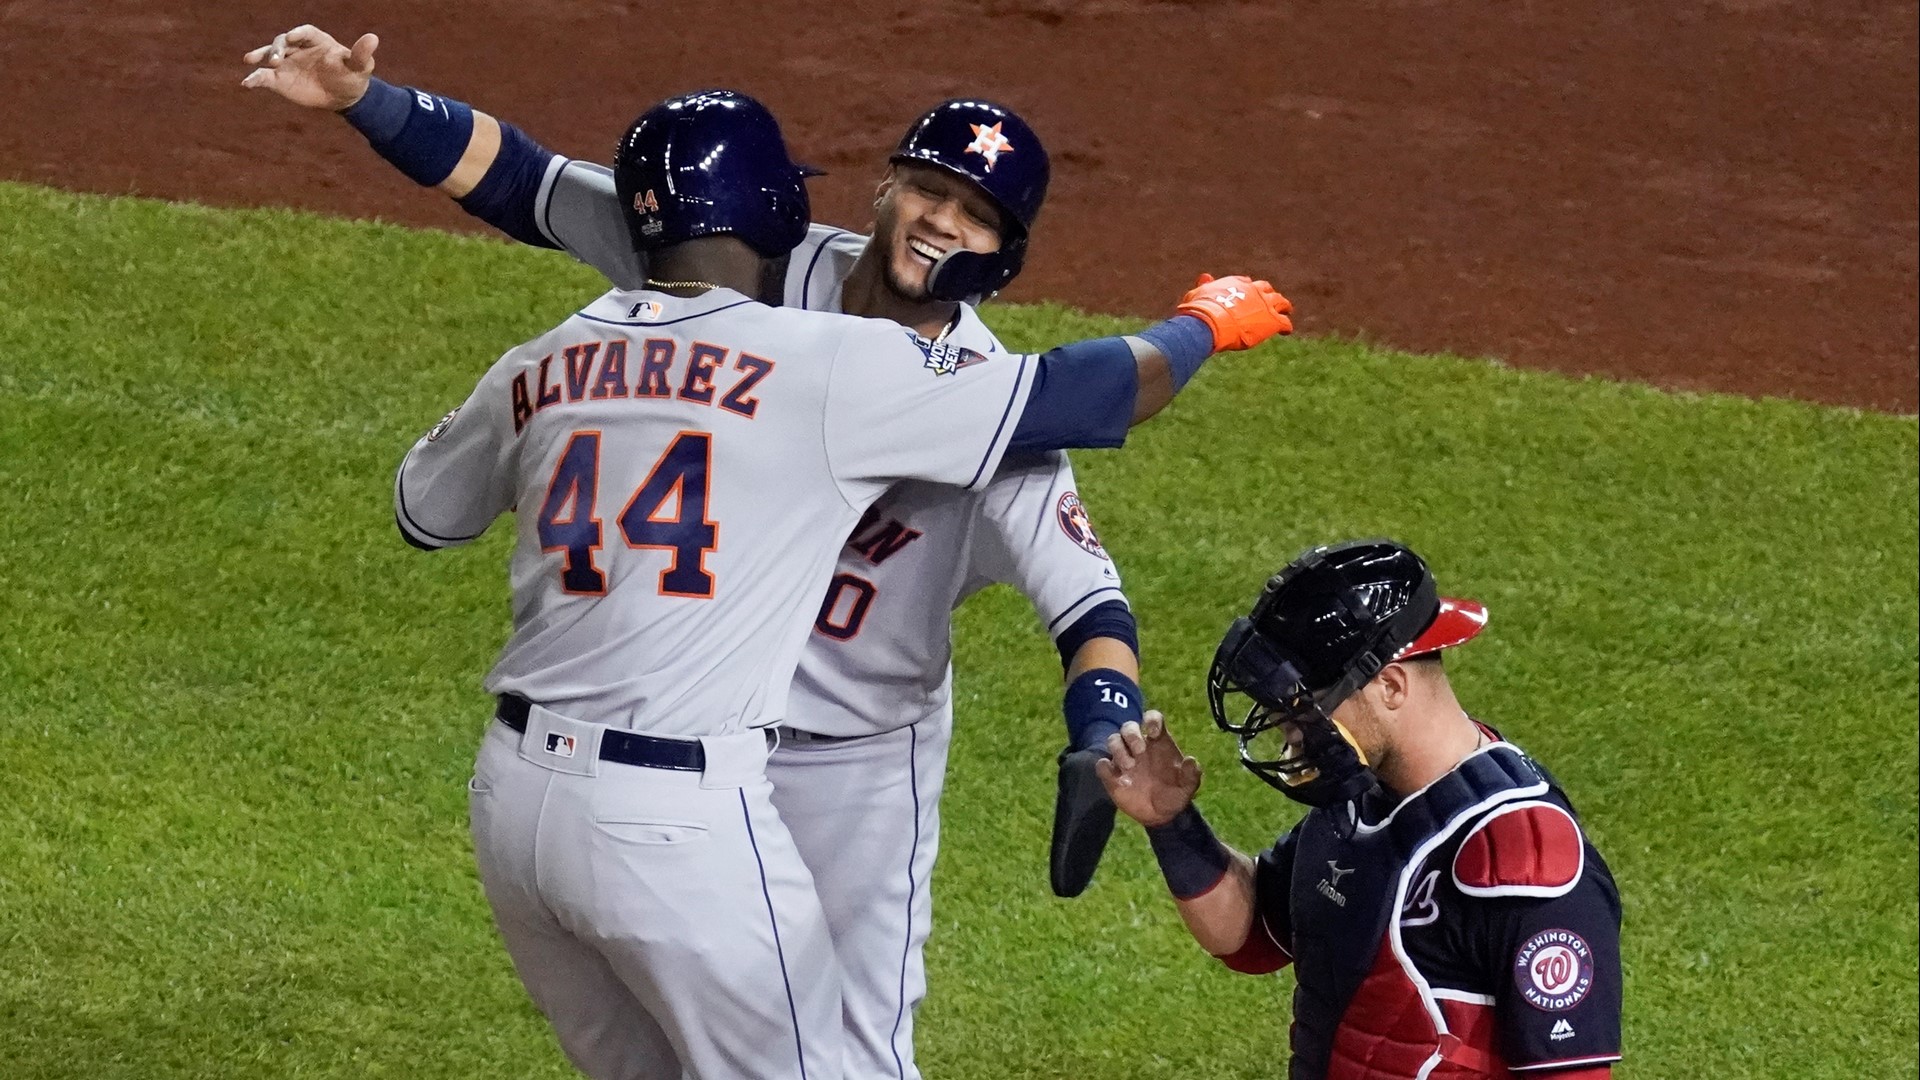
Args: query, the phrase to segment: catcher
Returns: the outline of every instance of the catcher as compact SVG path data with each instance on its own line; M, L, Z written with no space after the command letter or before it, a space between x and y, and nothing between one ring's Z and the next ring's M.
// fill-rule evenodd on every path
M1208 678L1215 722L1238 737L1243 764L1311 811L1257 860L1217 841L1192 801L1202 781L1198 762L1180 752L1156 711L1112 737L1098 772L1120 811L1144 825L1182 918L1200 945L1236 971L1261 975L1293 963L1296 973L1290 1073L1293 1080L1460 1080L1539 1075L1561 1080L1606 1080L1620 1054L1619 897L1613 879L1554 778L1522 751L1461 709L1444 671L1440 653L1479 634L1487 615L1476 602L1441 598L1424 560L1400 544L1376 539L1310 550L1269 581L1248 617L1236 620L1220 644Z

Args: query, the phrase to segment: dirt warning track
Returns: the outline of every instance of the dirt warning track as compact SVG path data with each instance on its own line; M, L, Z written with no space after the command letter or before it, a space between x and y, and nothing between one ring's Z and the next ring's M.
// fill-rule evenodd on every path
M1214 0L979 0L938 5L864 0L812 4L487 0L460 5L0 0L0 177L80 189L244 205L289 205L463 230L476 223L386 168L344 124L238 88L241 52L304 20L344 37L381 33L380 74L476 103L566 154L606 161L616 134L640 108L674 91L729 84L763 97L783 118L797 153L833 171L813 186L820 219L860 227L887 150L918 111L947 95L989 95L1022 110L1049 143L1056 176L1027 270L1009 296L1143 315L1161 312L1198 269L1267 274L1298 303L1303 330L1682 387L1783 395L1911 413L1918 407L1916 3L1855 0L1524 0L1495 4L1417 0L1226 2Z

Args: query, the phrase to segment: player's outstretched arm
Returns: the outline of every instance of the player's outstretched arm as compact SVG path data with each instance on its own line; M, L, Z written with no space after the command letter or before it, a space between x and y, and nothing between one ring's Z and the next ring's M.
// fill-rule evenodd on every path
M1217 352L1245 350L1291 330L1291 303L1267 282L1239 276L1218 279L1202 274L1199 283L1181 299L1176 316L1131 336L1094 339L1061 346L1041 355L1032 390L1010 444L1016 451L1123 445L1127 429L1153 416L1176 396L1206 360Z
M267 89L300 106L339 112L351 107L365 95L375 67L374 54L380 42L376 34L363 34L350 48L308 23L276 36L272 42L245 53L243 61L256 67L241 82L246 89Z
M443 191L474 216L528 245L552 248L561 246L537 227L534 213L542 179L557 157L514 127L462 102L419 90L391 85L373 75L379 38L364 34L350 49L319 28L304 24L276 37L274 42L246 53L243 59L256 67L241 81L244 88L269 90L298 105L338 112L367 138L373 149L416 183Z
M1249 349L1275 336L1292 333L1291 302L1266 281L1238 275L1219 279L1204 273L1175 307L1180 316L1148 329L1129 341L1144 343L1158 356L1146 355L1136 344L1135 353L1140 369L1140 391L1137 397L1133 422L1137 424L1158 412L1180 391L1207 358L1216 353ZM1194 321L1204 325L1205 335L1201 334Z

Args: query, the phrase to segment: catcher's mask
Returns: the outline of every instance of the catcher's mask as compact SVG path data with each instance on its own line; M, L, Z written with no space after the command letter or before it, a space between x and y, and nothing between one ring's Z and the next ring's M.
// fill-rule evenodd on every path
M1389 540L1364 540L1311 549L1269 580L1249 615L1234 621L1219 645L1208 676L1209 701L1216 724L1238 737L1243 765L1289 797L1312 806L1337 806L1363 795L1378 783L1361 748L1331 714L1389 663L1460 644L1478 633L1487 616L1477 603L1439 598L1432 574L1417 554Z

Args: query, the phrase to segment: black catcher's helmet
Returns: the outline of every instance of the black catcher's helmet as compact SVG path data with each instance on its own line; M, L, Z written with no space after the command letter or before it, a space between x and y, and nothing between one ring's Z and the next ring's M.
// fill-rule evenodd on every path
M1319 547L1305 553L1268 581L1249 616L1235 620L1219 646L1209 673L1209 698L1216 724L1239 737L1243 764L1293 799L1315 806L1339 805L1362 795L1377 783L1361 751L1331 713L1389 663L1460 644L1477 634L1486 622L1486 610L1476 602L1441 598L1427 564L1408 547L1377 538ZM1241 705L1229 701L1238 694L1251 700L1238 720Z
M709 90L668 99L640 114L620 140L614 158L615 188L637 250L648 251L707 235L734 234L765 258L784 256L805 237L811 216L804 178L818 173L791 161L777 121L766 107L746 94L728 90Z
M928 281L929 293L939 300L960 301L993 294L1012 281L1023 265L1030 230L1044 200L1050 176L1049 156L1032 129L1013 111L994 102L977 99L954 99L939 104L913 122L890 161L928 164L962 176L981 188L1003 212L1001 249L988 255L956 249L935 264Z

